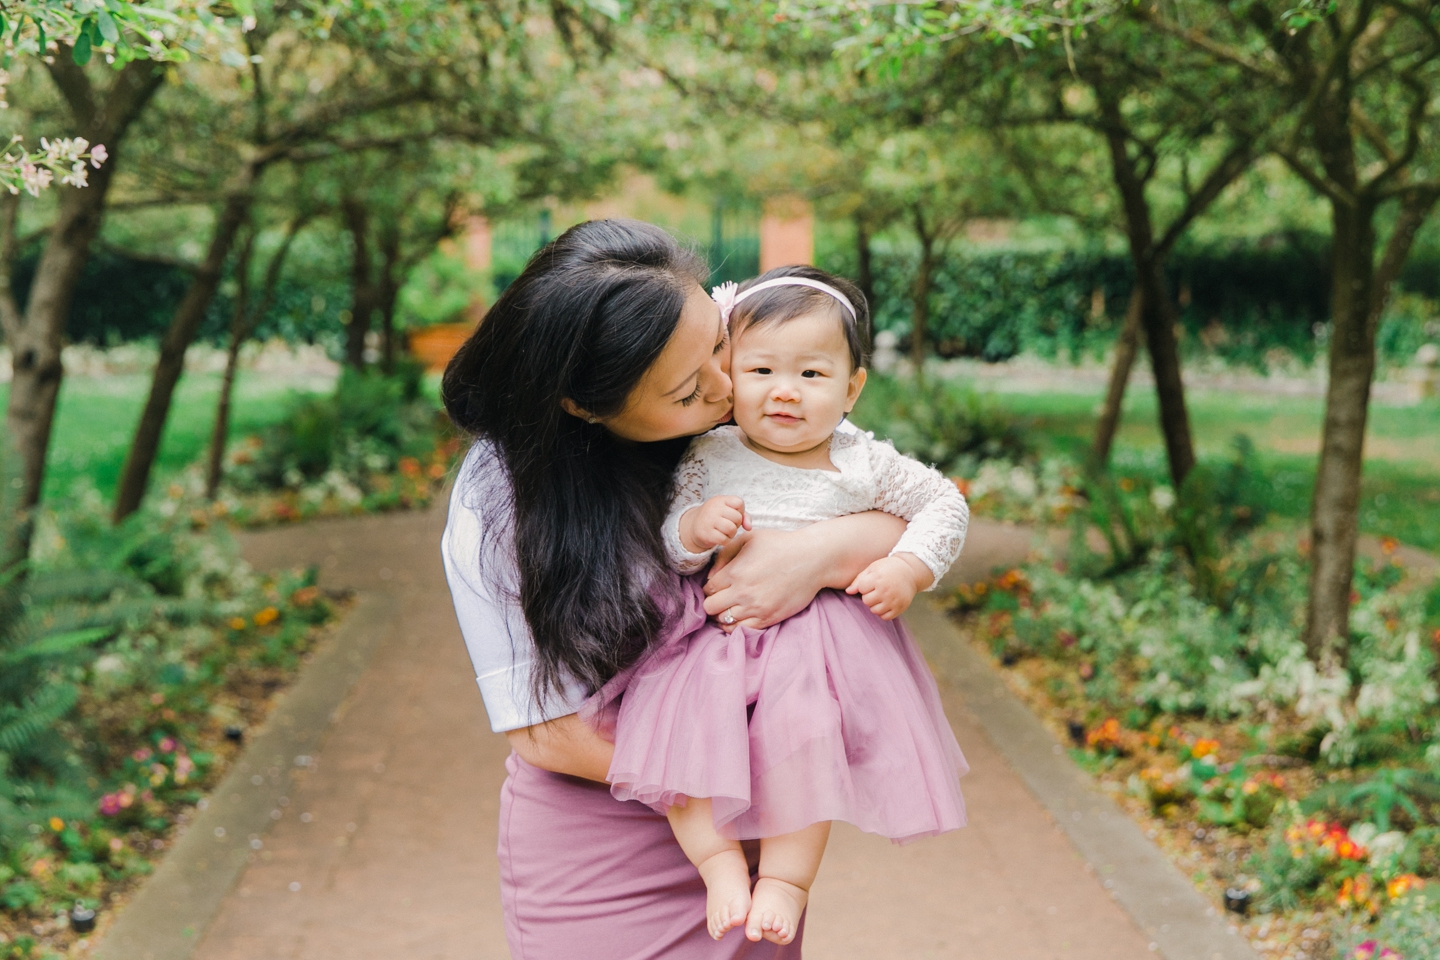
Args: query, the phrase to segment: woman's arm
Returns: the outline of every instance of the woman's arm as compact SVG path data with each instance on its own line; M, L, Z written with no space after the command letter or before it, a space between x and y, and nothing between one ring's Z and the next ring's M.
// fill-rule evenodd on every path
M868 564L889 554L906 529L906 521L883 512L873 511L818 522L794 531L757 530L740 536L723 549L707 580L705 610L716 617L731 609L739 625L762 629L803 610L822 588L845 589Z
M614 751L614 744L606 740L575 713L543 723L505 732L511 747L527 763L551 772L605 783Z

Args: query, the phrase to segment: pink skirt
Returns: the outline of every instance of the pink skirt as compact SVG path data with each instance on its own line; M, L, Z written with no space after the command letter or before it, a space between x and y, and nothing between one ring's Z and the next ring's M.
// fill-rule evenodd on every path
M513 960L800 960L803 931L785 948L767 942L751 943L736 929L717 942L708 937L705 919L706 892L701 878L680 849L666 819L642 804L617 802L603 784L546 772L512 755L507 761L508 777L502 790L499 845L502 903L510 953Z
M800 613L763 631L740 628L728 634L705 618L699 577L684 579L684 608L666 640L624 677L598 694L602 704L619 696L614 733L616 748L609 776L616 799L637 800L659 810L691 798L711 798L717 827L727 838L748 839L785 835L817 822L837 820L903 842L957 829L967 822L958 779L969 769L943 712L935 681L902 620L882 621L857 598L827 589Z

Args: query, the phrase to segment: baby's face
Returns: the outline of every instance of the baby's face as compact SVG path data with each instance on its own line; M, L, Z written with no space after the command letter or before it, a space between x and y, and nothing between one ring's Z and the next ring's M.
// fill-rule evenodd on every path
M781 453L799 453L825 443L858 397L866 376L863 369L852 370L849 350L841 324L825 314L807 314L784 322L743 329L732 345L731 375L734 385L734 421L754 444Z

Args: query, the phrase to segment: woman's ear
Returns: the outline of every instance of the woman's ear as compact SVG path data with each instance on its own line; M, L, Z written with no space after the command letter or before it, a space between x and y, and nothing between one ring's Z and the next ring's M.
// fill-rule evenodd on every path
M561 398L560 403L561 407L567 414L593 424L599 422L599 418L586 411L569 398Z
M845 413L851 413L862 391L867 379L867 370L861 366L853 372L849 380L847 387Z

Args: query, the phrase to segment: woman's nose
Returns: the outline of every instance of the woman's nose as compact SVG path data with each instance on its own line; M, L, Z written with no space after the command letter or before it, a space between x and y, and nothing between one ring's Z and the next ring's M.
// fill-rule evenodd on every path
M714 356L707 368L707 375L705 385L704 397L707 402L718 402L728 399L732 392L732 383L727 371L728 363L728 350Z

